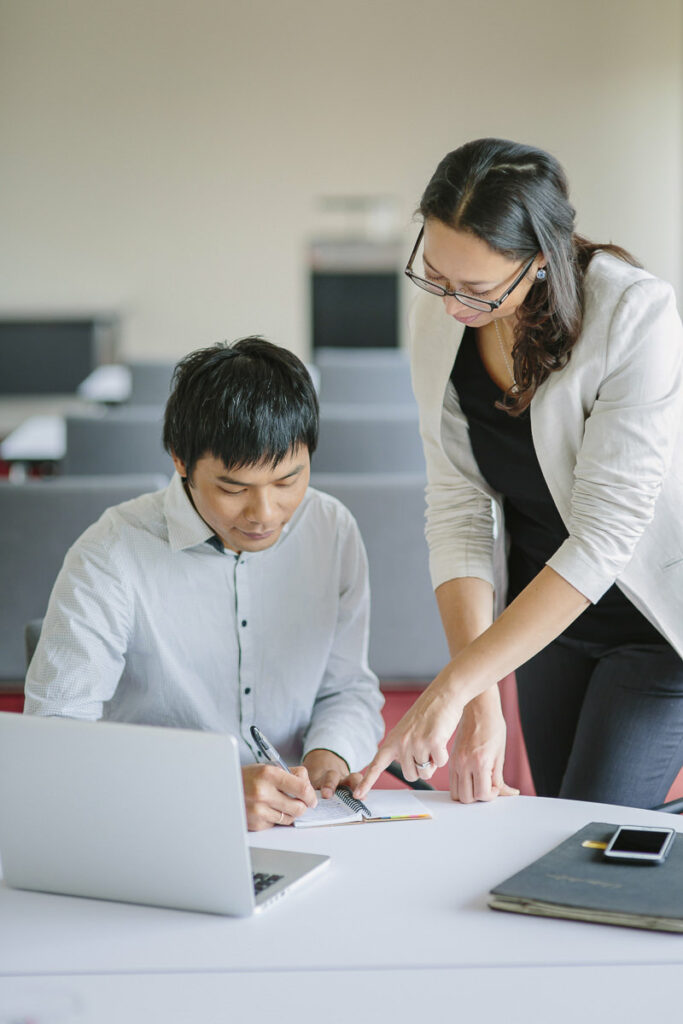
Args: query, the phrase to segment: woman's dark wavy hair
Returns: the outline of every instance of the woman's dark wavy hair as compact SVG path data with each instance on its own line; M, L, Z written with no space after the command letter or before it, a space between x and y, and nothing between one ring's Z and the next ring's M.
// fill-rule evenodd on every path
M316 391L306 367L293 353L256 336L250 336L231 344L221 343L191 353L178 363L174 370L171 393L165 409L163 438L164 448L185 462L189 479L199 458L211 454L231 468L256 465L263 462L276 466L295 448L304 445L312 456L318 441L319 407Z
M569 200L567 178L557 159L540 149L504 140L488 138L469 142L448 154L441 160L420 201L419 212L425 220L433 217L455 230L471 232L499 253L522 263L541 251L547 259L547 279L543 282L535 281L518 312L514 335L513 359L516 388L509 390L500 406L515 416L526 410L542 381L567 363L582 326L583 308L582 278L594 253L604 250L638 267L636 259L618 245L592 243L574 232L575 211Z

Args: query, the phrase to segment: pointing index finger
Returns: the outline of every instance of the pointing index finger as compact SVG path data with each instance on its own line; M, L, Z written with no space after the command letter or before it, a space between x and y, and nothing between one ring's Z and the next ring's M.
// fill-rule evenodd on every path
M374 759L366 770L360 785L356 787L353 794L356 799L363 799L378 779L381 774L393 759L393 755L387 750L380 748Z

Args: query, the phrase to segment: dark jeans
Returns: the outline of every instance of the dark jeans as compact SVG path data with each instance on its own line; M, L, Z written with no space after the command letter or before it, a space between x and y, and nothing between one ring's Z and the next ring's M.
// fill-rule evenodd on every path
M561 637L516 671L520 714L532 774L538 795L611 803L649 808L663 802L683 762L683 661L668 644L636 644L613 647Z

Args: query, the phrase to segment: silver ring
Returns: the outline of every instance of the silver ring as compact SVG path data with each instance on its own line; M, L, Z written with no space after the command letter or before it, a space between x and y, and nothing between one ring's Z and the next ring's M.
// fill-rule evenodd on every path
M414 763L416 768L422 770L432 766L433 762L431 758L424 762L419 762L413 757Z
M281 813L280 818L277 823L277 825L281 825L284 818L284 812L282 809Z

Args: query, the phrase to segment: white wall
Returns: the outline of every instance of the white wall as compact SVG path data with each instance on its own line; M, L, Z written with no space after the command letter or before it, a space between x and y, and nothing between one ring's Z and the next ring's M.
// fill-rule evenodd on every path
M306 355L309 341L306 245L315 218L315 197L323 193L388 193L399 197L407 250L416 231L409 219L423 187L442 154L469 138L494 134L535 143L556 153L568 171L583 233L630 247L653 271L682 287L683 26L680 0L516 0L250 0L0 0L0 311L100 308L122 311L126 354L173 357L218 339L257 331Z

